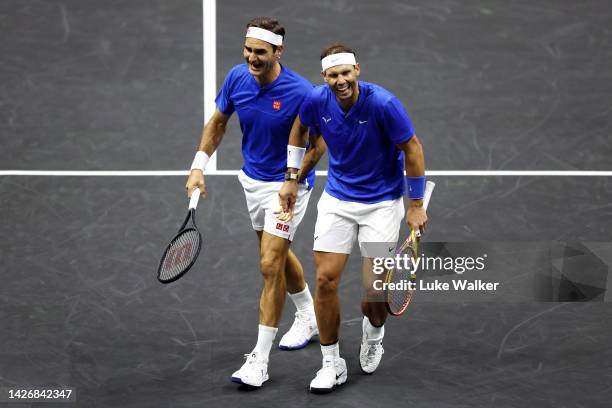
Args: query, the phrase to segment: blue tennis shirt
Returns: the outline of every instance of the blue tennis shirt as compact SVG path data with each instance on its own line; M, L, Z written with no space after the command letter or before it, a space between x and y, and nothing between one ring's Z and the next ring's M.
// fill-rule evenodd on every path
M260 181L283 181L286 169L287 147L290 131L303 99L313 88L310 82L283 66L277 79L268 85L261 87L249 72L246 64L240 64L230 70L215 101L219 111L227 115L237 112L243 136L242 141L242 151L244 162L242 169L247 176ZM315 173L313 169L306 178L309 187L314 186Z
M319 129L327 144L329 156L329 169L327 183L325 189L329 194L341 200L365 203L374 203L398 198L404 193L403 154L396 146L409 140L415 133L409 117L398 98L380 86L359 80L359 95L357 101L347 113L343 111L328 85L318 86L311 91L302 104L299 114L302 124Z

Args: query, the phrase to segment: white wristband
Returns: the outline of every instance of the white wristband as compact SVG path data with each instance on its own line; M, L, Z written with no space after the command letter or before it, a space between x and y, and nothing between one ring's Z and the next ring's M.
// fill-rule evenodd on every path
M306 152L306 148L289 145L287 147L287 168L293 168L300 169Z
M209 156L203 151L198 151L195 156L191 166L191 170L198 169L204 171L209 160Z

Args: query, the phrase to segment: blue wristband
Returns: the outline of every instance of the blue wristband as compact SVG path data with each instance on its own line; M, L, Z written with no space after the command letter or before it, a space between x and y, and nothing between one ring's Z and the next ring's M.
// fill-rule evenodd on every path
M406 178L408 187L407 192L408 197L413 200L418 199L422 199L424 196L426 181L426 176L407 176Z

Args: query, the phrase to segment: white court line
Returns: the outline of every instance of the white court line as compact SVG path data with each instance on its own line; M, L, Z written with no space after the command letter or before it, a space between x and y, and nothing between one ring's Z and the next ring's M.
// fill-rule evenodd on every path
M202 0L203 48L203 86L204 108L204 123L208 121L216 109L215 101L216 93L216 0ZM146 177L165 176L186 176L190 174L188 170L121 171L92 171L56 170L0 170L0 176L47 176L124 177L142 176ZM442 176L451 177L480 176L547 177L551 176L570 177L582 177L586 176L605 177L612 177L612 171L542 171L520 170L468 170L464 171L442 170L425 171L427 176ZM217 170L217 154L214 153L207 166L206 175L233 176L237 175L240 170ZM317 176L327 176L327 171L316 171Z
M442 170L425 171L427 176L459 177L473 176L488 177L510 176L515 177L612 177L612 171L541 171L519 170L502 170L498 171L492 170L468 170L464 171ZM84 171L62 170L0 170L0 176L71 176L102 177L108 176L113 177L126 177L143 176L147 177L164 176L187 176L189 171L185 170L119 171ZM206 176L236 176L240 170L206 170ZM317 176L327 176L327 171L316 171Z
M216 0L202 0L203 50L203 91L204 123L207 123L216 109L215 99L217 91L216 86L216 71L217 67L216 50ZM213 170L217 169L217 155L215 152L210 158L207 168Z
M208 122L216 109L216 105L214 101L217 92L216 79L217 60L216 55L217 48L216 39L216 0L202 0L203 70L203 91L204 123ZM473 170L462 171L442 170L426 171L427 176L506 176L521 177L525 176L546 177L550 176L573 177L593 176L598 177L612 177L612 171L537 171L523 170L519 171ZM58 171L34 171L30 170L22 171L6 170L8 171L0 171L0 176L14 175L29 176L186 176L189 171ZM207 175L229 175L233 176L238 174L238 170L217 170L217 153L214 153L207 164ZM327 171L316 171L317 176L327 176Z

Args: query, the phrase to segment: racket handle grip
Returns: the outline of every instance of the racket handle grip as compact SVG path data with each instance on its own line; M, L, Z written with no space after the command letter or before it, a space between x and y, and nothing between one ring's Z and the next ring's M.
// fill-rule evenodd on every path
M435 186L435 183L431 181L427 181L424 194L423 204L423 208L426 210L429 204L433 190Z
M189 209L194 209L197 207L198 203L201 193L199 188L196 188L192 193L189 204Z

